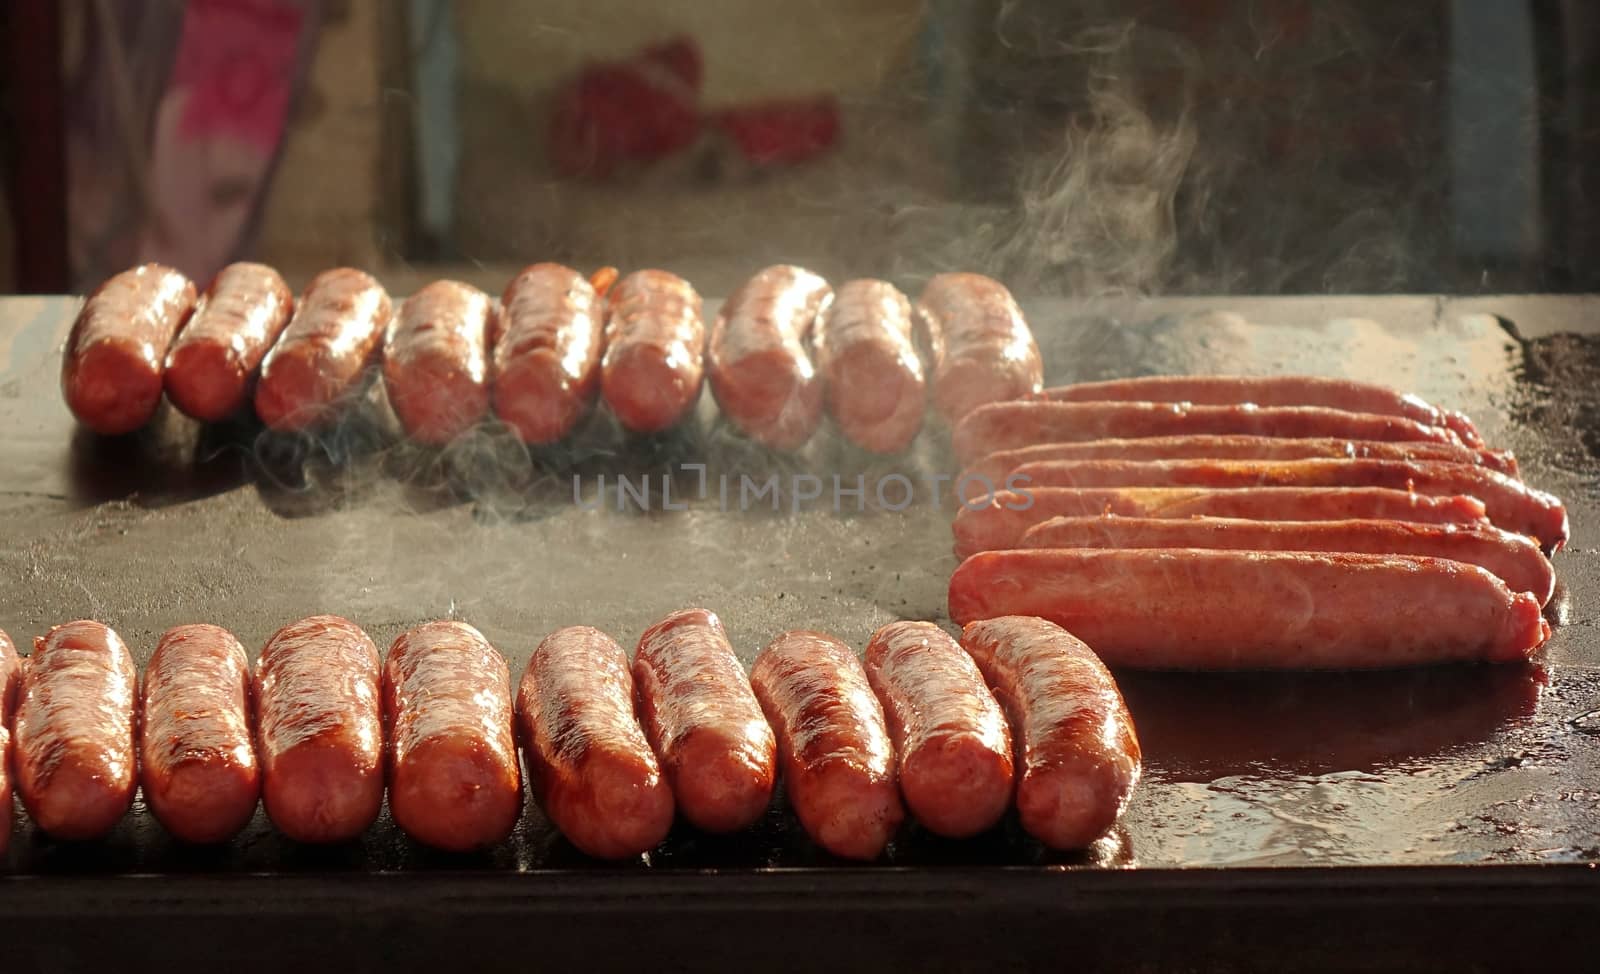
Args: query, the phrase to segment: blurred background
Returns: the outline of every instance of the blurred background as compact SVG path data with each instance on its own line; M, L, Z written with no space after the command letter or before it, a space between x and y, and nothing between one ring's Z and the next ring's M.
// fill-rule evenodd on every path
M798 261L832 277L880 276L912 288L940 269L984 270L1027 295L1600 291L1600 6L1580 0L1415 0L1403 4L1342 0L293 0L10 0L2 6L4 126L0 126L0 292L82 291L136 261L166 260L199 279L246 255L278 266L295 286L338 263L373 269L397 294L443 276L495 290L529 261L668 267L718 296L767 262Z

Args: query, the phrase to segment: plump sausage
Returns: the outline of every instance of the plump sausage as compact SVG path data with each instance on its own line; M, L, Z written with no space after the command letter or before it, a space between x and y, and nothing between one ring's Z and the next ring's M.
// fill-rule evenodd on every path
M895 755L882 711L855 651L832 636L811 630L780 633L758 656L751 671L752 687L777 737L787 796L808 836L829 852L844 858L870 861L879 857L905 817L895 774Z
M117 274L104 282L87 300L70 331L63 357L62 386L65 401L77 420L99 434L114 435L138 430L152 418L162 395L164 360L172 340L194 309L197 289L183 274L162 265L147 264Z
M1051 442L1076 442L1114 438L1193 435L1236 435L1460 444L1456 435L1446 428L1427 426L1402 417L1347 412L1319 407L1258 407L1250 405L1222 406L1140 402L1088 403L1029 400L991 403L976 408L957 424L951 437L959 461L966 465L989 453Z
M1054 517L1087 517L1108 514L1131 517L1180 518L1199 516L1228 517L1265 521L1315 521L1361 519L1386 519L1431 524L1488 524L1482 502L1470 496L1433 496L1383 488L1295 488L1273 487L1230 489L1192 488L1068 488L1029 487L1023 492L998 491L990 503L981 507L962 507L953 523L956 557L964 558L977 552L1017 547L1026 529Z
M832 290L824 279L798 266L778 265L763 269L737 289L722 306L711 332L707 355L710 387L723 414L751 438L778 451L797 449L810 439L821 421L822 385L807 349L818 320L832 301Z
M1040 444L990 453L964 469L957 483L972 479L972 483L1002 484L1006 476L1028 462L1077 460L1168 460L1191 459L1284 461L1323 458L1378 459L1449 462L1479 465L1513 477L1519 473L1515 457L1510 453L1435 442L1392 442L1321 438L1294 439L1274 437L1196 435Z
M946 273L931 277L917 301L917 314L926 334L931 356L933 401L944 420L951 425L978 406L989 402L1016 399L1041 391L1043 375L1042 360L1036 341L1011 293L998 281L973 273Z
M512 700L507 662L477 629L461 621L437 621L422 624L399 635L389 649L383 672L384 717L388 749L389 807L397 825L418 842L450 851L467 851L491 846L508 838L522 809L521 781L514 740Z
M402 304L384 341L383 374L388 400L408 435L419 443L445 445L480 421L489 410L488 339L492 307L490 298L480 290L454 281L434 281L415 293Z
M1141 774L1141 750L1130 715L1112 675L1090 647L1070 633L1042 619L1012 616L968 624L961 641L1008 714L1015 734L1018 777L1016 798L1020 821L1026 832L1057 850L1085 847L1111 828L1122 812Z
M165 390L174 405L186 414L204 422L219 422L237 413L247 401L260 364L289 321L294 305L293 294L276 270L263 264L242 262L228 265L218 273L198 302L194 313L172 344L166 358Z
M1225 488L1268 487L1371 487L1405 490L1426 495L1470 495L1483 501L1488 519L1502 529L1534 537L1550 552L1562 548L1569 534L1567 510L1559 499L1506 476L1481 467L1452 463L1359 459L1312 459L1292 461L1236 461L1198 460L1123 461L1119 460L1047 461L1024 464L1012 473L1038 487L1202 487Z
M1346 379L1298 375L1259 377L1217 375L1199 376L1166 375L1081 383L1044 390L1043 398L1059 401L1156 401L1218 405L1253 403L1259 406L1318 406L1354 412L1399 416L1427 425L1450 428L1469 446L1483 446L1483 441L1472 421L1461 413L1440 409L1417 397L1377 384Z
M926 406L925 377L914 343L910 303L893 285L877 280L854 280L842 285L816 331L815 349L817 369L822 378L829 413L845 436L862 448L880 453L895 453L908 447L922 427Z
M600 367L605 335L603 302L590 282L574 270L558 264L542 263L528 266L509 282L502 296L493 354L493 405L495 414L529 444L549 444L563 439L591 409L600 388Z
M610 291L601 387L606 403L625 428L636 433L655 433L671 428L692 411L699 399L704 371L705 332L701 299L689 282L663 270L641 270L624 277Z
M866 649L866 673L881 704L896 755L900 790L912 815L931 832L953 838L972 836L993 826L1009 807L1013 784L1012 742L1005 717L970 656L949 635L932 623L903 621L889 624L875 631Z
M1380 668L1465 660L1510 661L1528 658L1550 634L1537 599L1527 593L1512 593L1500 579L1481 567L1443 559L1405 555L1179 549L1035 549L978 553L961 564L950 581L948 610L957 623L1008 615L1038 615L1077 633L1111 665L1185 669L1281 669Z
M265 809L276 828L294 841L330 844L355 838L376 820L383 798L383 738L379 694L380 666L378 652L369 636L356 624L337 616L319 614L282 627L263 647L258 663L256 685L258 746Z
M260 792L260 777L251 728L251 669L244 649L230 632L214 625L194 624L175 627L165 632L145 669L140 708L140 777L143 796L159 822L179 840L199 844L224 842L237 834L254 815Z
M294 431L316 426L334 417L342 403L360 388L363 374L379 349L392 314L391 300L381 284L363 272L348 268L337 268L318 274L304 292L288 325L264 359L255 395L255 410L262 421L274 429Z
M588 855L604 859L623 859L651 851L666 838L674 815L673 796L635 714L634 688L626 655L613 639L597 629L579 626L560 629L546 637L535 650L522 677L517 696L517 722L533 791L547 817L575 847Z
M109 627L94 621L77 621L53 627L45 637L36 638L33 655L25 673L14 727L16 784L26 810L38 828L56 839L83 840L101 838L114 828L132 804L136 782L134 718L137 676L132 658L120 637Z
M4 856L9 844L13 821L13 793L12 762L13 740L11 732L12 719L18 699L23 675L23 659L19 657L9 636L0 629L0 857Z
M710 832L733 832L749 827L768 809L776 776L776 742L718 617L709 610L694 608L672 613L643 633L632 664L641 722L675 796L678 808L695 827Z
M1553 594L1555 575L1550 562L1531 539L1484 524L1424 524L1368 519L1304 522L1258 521L1234 518L1204 517L1164 519L1100 516L1054 518L1029 528L1018 543L1021 548L1198 548L1232 550L1342 552L1380 554L1406 554L1442 558L1482 566L1505 582L1512 592L1529 592L1544 606Z

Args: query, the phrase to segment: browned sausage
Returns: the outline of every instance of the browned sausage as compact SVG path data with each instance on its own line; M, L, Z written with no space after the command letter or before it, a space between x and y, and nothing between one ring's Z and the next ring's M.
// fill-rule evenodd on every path
M663 270L641 270L622 279L610 291L601 387L605 402L625 428L636 433L655 433L671 428L692 411L699 399L704 371L705 332L701 299L689 282Z
M709 610L694 608L672 613L646 631L637 645L633 666L641 723L675 795L678 808L695 827L711 832L732 832L751 826L768 808L776 777L776 742L718 617Z
M172 344L166 358L165 391L175 406L186 414L201 421L218 422L236 414L247 401L260 364L289 321L294 305L292 292L274 268L258 263L232 263L220 271L201 297L193 315Z
M779 634L758 656L751 671L752 687L776 735L787 796L808 836L829 852L846 859L871 860L879 857L905 817L895 774L895 755L882 711L855 651L832 636L814 631L792 631Z
M11 728L23 675L23 659L19 657L9 636L0 629L0 858L5 855L10 839L13 815L13 781L11 772L13 743Z
M38 638L24 680L15 722L16 786L28 813L37 827L56 839L83 840L101 838L115 827L132 804L136 783L134 711L138 677L131 656L119 636L107 626L93 621L77 621L53 627L45 637Z
M798 266L778 265L763 269L737 289L723 305L712 328L708 350L709 384L722 412L750 438L777 450L793 450L807 443L821 422L822 385L807 349L817 321L832 299L832 290L824 279Z
M493 353L493 402L495 414L529 444L551 444L567 436L592 407L600 387L600 365L604 342L604 306L594 287L580 273L559 264L541 263L527 267L511 280L503 293Z
M1140 777L1142 757L1133 722L1112 675L1090 647L1062 628L1040 619L1011 616L967 624L961 640L1009 716L1015 736L1018 779L1016 798L1021 825L1028 833L1054 849L1084 848L1115 825Z
M964 561L950 579L949 615L959 623L1008 615L1038 615L1078 633L1110 664L1136 667L1190 669L1325 669L1384 668L1453 661L1513 661L1529 658L1551 632L1533 595L1511 592L1503 582L1481 567L1435 558L1401 555L1165 549L1037 549L983 552Z
M1034 338L1011 293L998 281L973 273L945 273L930 278L918 300L917 311L926 333L930 352L934 404L945 421L951 425L978 406L989 402L1020 398L1040 391L1043 378L1042 358Z
M152 418L162 395L164 359L174 336L192 313L196 300L196 288L183 274L162 265L146 264L112 276L90 295L71 329L63 356L62 389L68 407L82 424L101 434L114 435L138 430Z
M388 743L389 806L396 823L415 840L448 851L467 851L495 845L509 836L521 811L521 781L514 740L511 692L507 662L477 629L463 622L435 620L403 632L390 646L383 673L384 711Z
M552 633L536 648L523 675L517 695L517 719L533 791L547 817L573 845L586 854L602 859L620 859L647 853L663 841L671 827L674 810L672 793L635 715L634 689L625 653L611 637L591 627L568 627Z
M932 832L952 838L968 837L992 827L1009 807L1013 784L1011 739L1004 714L972 660L951 637L933 623L904 621L888 624L875 632L866 649L866 674L882 705L896 754L901 793L913 816Z
M338 268L316 275L302 296L288 325L263 361L255 396L255 410L263 422L277 430L299 430L316 426L334 417L342 404L360 388L362 377L378 350L391 317L391 300L382 285L368 275L356 269Z
M412 295L402 305L385 338L383 372L388 401L410 438L428 445L445 445L480 421L489 409L488 338L492 302L481 290L453 281L435 281Z
M142 794L158 821L179 840L199 844L223 842L237 834L255 813L260 791L260 777L251 728L251 669L245 650L229 631L213 625L195 624L175 627L165 632L145 669L141 698L140 746Z
M314 843L338 842L356 838L377 819L383 799L383 739L379 694L380 666L377 648L360 626L337 616L319 614L282 627L261 649L256 681L258 746L265 808L276 829L295 841Z
M926 405L925 379L913 340L910 303L891 283L874 280L854 280L841 286L818 328L815 345L817 370L822 377L829 413L845 436L862 448L880 453L895 453L908 447L922 427Z

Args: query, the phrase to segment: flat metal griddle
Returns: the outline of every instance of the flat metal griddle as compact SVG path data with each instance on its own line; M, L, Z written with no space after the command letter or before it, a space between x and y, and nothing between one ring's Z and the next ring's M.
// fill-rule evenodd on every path
M847 866L815 850L781 800L753 832L717 840L681 827L647 862L601 865L576 854L530 805L511 843L481 856L443 856L410 843L385 819L357 844L320 850L280 841L261 815L233 844L214 850L185 849L169 841L140 806L106 842L63 845L20 827L0 878L0 937L40 967L127 956L130 941L173 964L202 957L253 930L242 966L446 961L496 969L540 961L760 962L781 969L875 959L945 969L1003 957L1022 963L1081 956L1097 965L1213 968L1202 955L1244 966L1390 967L1419 959L1465 967L1580 948L1567 925L1600 920L1600 646L1596 638L1600 343L1587 335L1600 301L1559 298L1475 299L1349 297L1024 304L1042 344L1050 383L1156 372L1308 372L1383 381L1474 416L1491 444L1516 450L1528 481L1568 501L1574 539L1555 561L1563 584L1550 611L1562 624L1536 666L1435 668L1370 674L1119 674L1145 749L1145 778L1117 832L1081 855L1049 854L1008 821L988 836L953 844L908 827L882 864ZM480 627L519 671L541 637L562 624L596 624L627 646L666 611L698 603L719 612L746 663L780 629L825 628L860 648L875 627L899 617L943 621L954 500L930 501L923 476L955 471L942 430L928 429L908 457L871 458L825 435L798 457L773 457L730 433L706 396L695 423L665 438L623 439L602 415L562 449L529 452L493 429L436 453L394 439L379 403L315 442L268 435L250 423L203 429L167 409L146 432L109 441L75 429L58 395L59 352L76 300L0 299L0 623L21 645L55 623L90 615L116 627L142 664L167 626L202 620L230 627L253 652L281 624L318 611L349 615L381 645L421 620L455 615ZM819 475L824 495L795 511L738 510L738 477ZM902 512L879 508L871 485L895 472L919 484L918 501ZM653 511L617 510L616 474L651 477ZM832 511L832 475L868 483L865 510ZM614 491L605 511L574 506L573 475L590 503L600 474ZM689 510L662 510L662 475ZM697 494L697 462L707 465L708 497ZM726 473L734 491L724 511L717 480Z

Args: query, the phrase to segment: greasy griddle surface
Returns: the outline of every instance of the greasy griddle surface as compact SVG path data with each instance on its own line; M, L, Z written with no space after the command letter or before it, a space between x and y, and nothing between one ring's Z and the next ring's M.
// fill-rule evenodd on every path
M696 424L670 437L625 441L601 418L571 447L531 455L504 435L483 434L438 455L387 439L379 409L312 444L264 435L251 425L203 430L167 409L150 431L110 441L75 430L58 397L58 356L76 301L18 298L0 302L0 623L22 645L55 623L90 615L116 627L142 662L165 627L202 620L230 627L253 653L279 625L316 611L357 619L383 648L408 625L454 615L480 627L519 671L540 637L563 624L596 624L631 649L641 630L670 610L698 603L718 611L746 663L775 632L792 627L826 628L860 648L876 626L898 618L942 620L950 570L950 493L936 509L925 491L905 512L877 509L870 487L879 476L954 472L942 435L930 428L909 457L874 460L825 437L798 458L774 458L728 434L707 395ZM1458 306L1435 298L1311 298L1028 305L1053 383L1164 371L1310 372L1383 381L1472 414L1492 444L1516 449L1529 482L1563 495L1572 511L1573 543L1556 561L1563 585L1551 612L1564 620L1537 666L1439 668L1388 673L1257 675L1119 674L1145 746L1145 777L1117 833L1083 856L1051 856L1009 824L972 842L945 843L908 828L886 861L900 865L1298 866L1600 860L1600 657L1590 609L1600 588L1594 555L1598 348L1590 338L1542 335L1538 320L1497 321L1494 301ZM261 815L231 846L209 851L176 847L139 807L106 843L60 845L20 827L8 873L497 869L606 869L573 852L530 807L510 844L480 857L441 856L411 844L385 819L356 845L312 850L278 840ZM640 868L833 866L809 843L781 801L754 832L715 840L681 828ZM681 463L708 463L710 496L678 511L629 512L579 510L572 501L573 472L592 501L597 475L675 472L674 503L695 491L698 475ZM825 495L799 512L720 510L717 475L749 476L819 474ZM868 478L867 511L831 511L832 474ZM1597 305L1574 299L1507 305L1574 321Z

